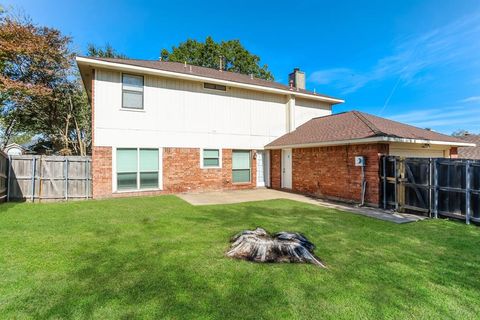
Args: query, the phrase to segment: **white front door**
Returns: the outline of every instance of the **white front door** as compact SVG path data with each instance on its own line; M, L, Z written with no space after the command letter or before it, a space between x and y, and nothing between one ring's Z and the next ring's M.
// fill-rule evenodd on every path
M270 178L269 169L269 152L267 151L258 151L256 152L257 158L256 156L257 170L257 187L265 187L265 186L269 187L269 176Z
M292 150L290 149L283 149L282 152L282 177L281 175L282 188L291 189L292 187Z

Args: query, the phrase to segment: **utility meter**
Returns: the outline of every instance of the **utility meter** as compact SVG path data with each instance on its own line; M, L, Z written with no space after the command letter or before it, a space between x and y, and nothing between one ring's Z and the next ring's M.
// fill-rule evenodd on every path
M365 160L364 156L355 156L355 166L363 166L361 167L365 166Z

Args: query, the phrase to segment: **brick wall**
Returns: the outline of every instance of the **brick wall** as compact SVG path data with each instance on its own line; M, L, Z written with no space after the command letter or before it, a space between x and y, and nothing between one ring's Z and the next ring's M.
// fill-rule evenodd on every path
M93 186L93 198L118 197L122 197L144 195L154 195L170 193L194 192L220 190L249 189L256 187L256 160L252 157L252 162L251 183L246 183L236 184L232 183L232 149L222 149L222 168L213 169L204 169L200 168L200 149L194 148L163 148L163 190L137 191L116 193L112 193L112 147L94 147L92 160Z
M232 184L232 149L222 149L222 168L217 168L205 169L200 168L200 149L194 148L164 148L163 153L163 171L164 187L165 191L172 193L196 191L200 191L240 189L248 189L256 187L256 160L252 159L251 183Z
M292 191L333 199L348 201L359 202L361 198L361 167L354 166L354 157L360 155L365 156L366 162L365 172L367 183L367 188L365 200L369 204L378 206L380 202L379 154L388 154L388 144L366 144L364 145L336 146L328 147L292 149ZM281 184L276 176L280 176L280 166L281 159L280 150L272 150L272 188L280 188Z
M99 198L110 197L112 194L112 148L110 147L92 147L92 169L93 185L92 190L93 198Z
M270 150L270 171L271 187L275 189L280 189L281 187L281 150Z

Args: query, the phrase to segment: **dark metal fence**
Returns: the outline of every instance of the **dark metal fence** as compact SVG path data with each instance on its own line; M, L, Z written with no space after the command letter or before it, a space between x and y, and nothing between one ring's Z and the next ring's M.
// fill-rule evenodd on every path
M436 158L405 158L389 156L383 156L381 160L381 171L383 208L393 208L400 212L409 211L426 215L432 217L444 216L463 219L468 223L471 221L480 222L480 160Z

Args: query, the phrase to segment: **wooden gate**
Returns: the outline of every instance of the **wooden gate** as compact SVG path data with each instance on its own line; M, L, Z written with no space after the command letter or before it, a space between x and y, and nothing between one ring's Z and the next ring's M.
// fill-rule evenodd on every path
M480 222L480 160L436 158L409 158L386 156L381 158L381 169L383 208L393 208L400 212L407 211L423 214L432 217L446 216L463 219L468 223L471 221Z

